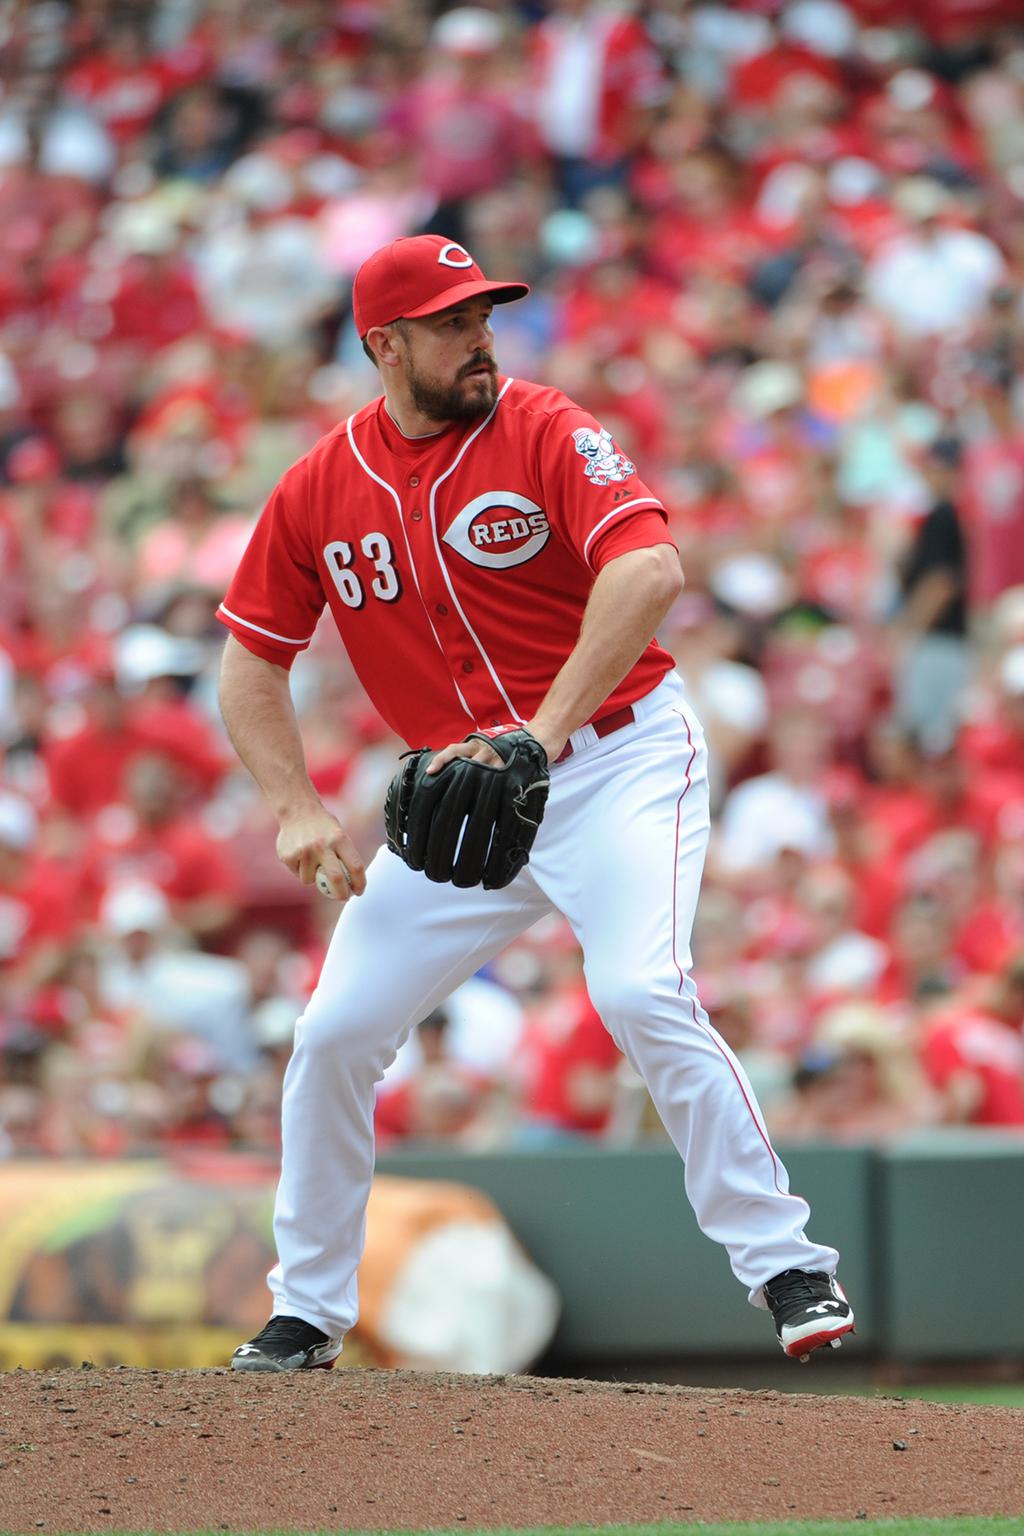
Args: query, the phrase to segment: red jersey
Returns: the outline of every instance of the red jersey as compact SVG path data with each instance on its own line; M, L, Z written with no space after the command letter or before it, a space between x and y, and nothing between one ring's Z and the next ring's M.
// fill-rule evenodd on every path
M165 753L185 774L190 786L209 793L223 775L225 766L212 731L198 712L184 700L179 703L141 704L128 711L122 724L111 730L91 721L74 735L48 744L45 755L53 800L80 817L89 817L123 798L125 774L140 755Z
M59 942L67 939L74 927L74 914L65 870L56 862L37 855L30 859L22 875L7 881L0 879L0 971L7 964L20 961L46 942Z
M971 1124L1024 1126L1024 1040L1020 1032L981 1011L969 1009L952 1011L933 1022L922 1044L922 1058L925 1069L933 1083L943 1089L956 1074L967 1074L973 1077L981 1090L978 1104L970 1118Z
M86 101L114 138L120 142L146 129L173 89L175 83L167 67L156 59L144 59L134 66L127 66L112 57L100 54L82 62L71 71L64 82L68 94Z
M975 606L989 605L1007 588L1024 582L1024 435L1009 440L994 436L968 447L964 462L963 483L964 524L968 542L971 598Z
M141 343L148 351L154 352L201 328L204 322L202 303L195 283L184 262L162 268L158 275L151 275L137 262L128 262L119 274L119 287L111 302L114 337L118 340Z
M525 1098L528 1117L565 1130L596 1133L605 1129L611 1112L607 1105L585 1108L574 1102L572 1078L581 1068L611 1078L622 1056L593 1006L583 983L578 988L555 995L538 1010L527 1037L526 1054L530 1064L530 1081Z
M631 549L671 542L663 506L595 419L553 388L504 379L496 405L482 421L452 424L430 437L406 438L377 399L327 435L281 479L262 515L217 616L250 651L285 668L308 645L326 601L359 680L378 712L398 735L413 747L459 740L474 728L530 719L574 646L595 575L607 561ZM616 711L651 691L674 662L654 641L593 717Z
M992 770L1002 774L1018 776L1024 786L1024 732L1015 729L1005 721L996 718L963 728L958 741L964 756L981 770Z
M104 895L117 886L135 882L154 885L176 906L212 897L235 898L240 884L229 854L222 843L209 836L193 818L178 817L157 827L142 825L130 810L118 806L99 819L83 855L82 903L90 916L98 915Z

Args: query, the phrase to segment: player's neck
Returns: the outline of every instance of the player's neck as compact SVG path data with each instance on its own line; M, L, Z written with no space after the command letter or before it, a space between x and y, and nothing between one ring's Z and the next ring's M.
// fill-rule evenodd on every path
M424 415L411 405L396 401L385 396L384 408L391 422L403 437L411 441L435 436L446 430L450 426L450 422L439 422Z

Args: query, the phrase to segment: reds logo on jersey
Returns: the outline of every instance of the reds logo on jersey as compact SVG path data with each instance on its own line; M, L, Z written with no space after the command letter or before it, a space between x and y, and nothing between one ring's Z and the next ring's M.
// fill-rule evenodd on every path
M585 458L585 474L594 485L603 487L610 483L623 481L635 473L635 465L616 449L610 433L604 429L597 431L587 428L579 428L572 433L576 451Z
M444 541L475 565L501 569L521 564L533 558L546 543L550 535L550 526L546 515L538 504L518 493L507 491L490 491L477 496L460 510L443 536Z

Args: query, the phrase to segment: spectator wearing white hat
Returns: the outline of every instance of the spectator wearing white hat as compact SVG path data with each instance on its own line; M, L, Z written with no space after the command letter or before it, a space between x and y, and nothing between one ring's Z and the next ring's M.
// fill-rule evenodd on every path
M100 992L106 1005L146 1020L156 1032L193 1038L212 1048L218 1068L243 1070L255 1065L258 1053L250 1021L250 986L248 970L240 961L191 948L172 924L169 903L154 885L126 882L109 890L100 909L100 929L106 943L100 969Z

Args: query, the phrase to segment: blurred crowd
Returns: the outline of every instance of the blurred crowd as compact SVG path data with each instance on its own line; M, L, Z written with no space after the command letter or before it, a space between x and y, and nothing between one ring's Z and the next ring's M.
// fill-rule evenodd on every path
M529 279L533 294L496 317L502 370L559 386L601 418L667 505L688 581L664 631L712 744L715 827L694 943L696 979L714 1022L743 1059L778 1135L879 1139L937 1123L1024 1127L1024 25L1018 0L657 0L625 7L571 0L442 9L419 0L3 0L0 20L0 1156L148 1154L198 1144L275 1155L280 1084L297 1013L316 976L337 910L276 864L273 823L227 747L216 711L217 605L263 501L282 470L377 389L350 322L351 275L389 238L428 229L467 243L489 275ZM645 1093L592 1012L572 935L557 921L530 932L416 1031L380 1090L381 1141L440 1137L471 1146L658 1135ZM400 746L368 707L331 636L321 635L294 668L293 687L315 783L367 853L380 842L383 792Z

